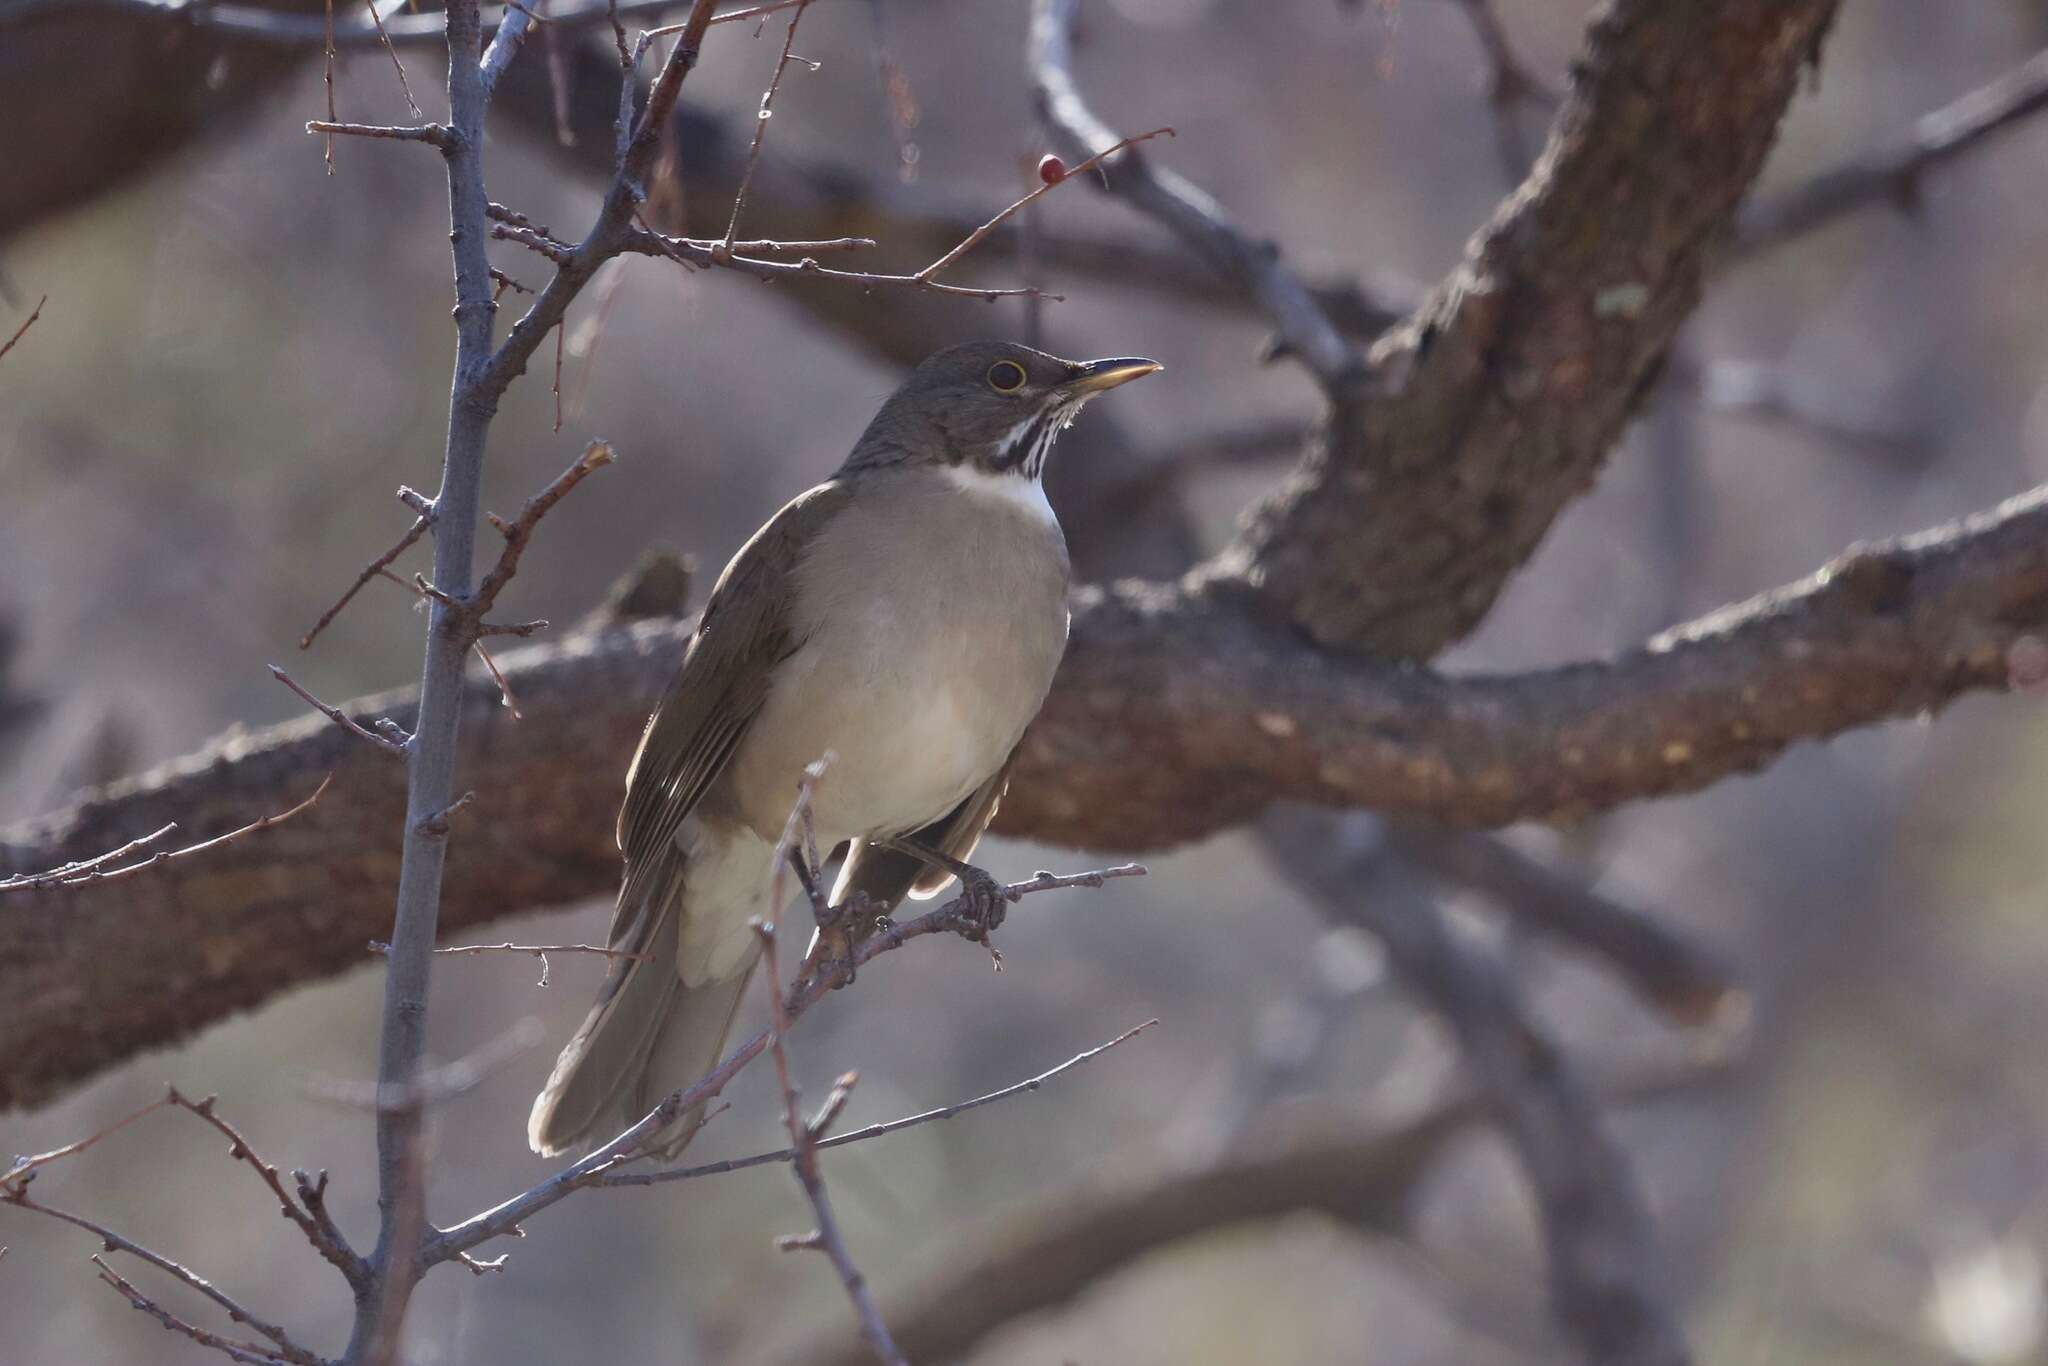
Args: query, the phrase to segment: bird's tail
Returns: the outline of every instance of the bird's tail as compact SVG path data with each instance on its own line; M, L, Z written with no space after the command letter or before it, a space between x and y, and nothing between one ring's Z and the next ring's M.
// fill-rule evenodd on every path
M721 1058L725 1039L752 972L752 957L727 979L685 988L678 975L678 947L685 889L681 859L671 875L649 879L651 886L629 886L621 895L645 898L643 906L620 905L612 947L624 956L614 958L597 1001L559 1057L529 1116L528 1139L535 1152L551 1156L585 1144L603 1142L641 1118L667 1095L709 1072ZM693 1107L644 1146L671 1158L678 1154L701 1122L702 1106Z

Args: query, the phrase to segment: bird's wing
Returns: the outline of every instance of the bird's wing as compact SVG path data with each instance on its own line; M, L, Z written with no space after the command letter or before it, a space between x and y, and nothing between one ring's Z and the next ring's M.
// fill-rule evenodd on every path
M926 900L944 889L952 879L952 875L898 851L858 841L850 851L833 894L834 903L842 902L855 891L864 892L882 913L890 912L907 896ZM945 816L908 836L910 840L961 862L968 861L996 813L1007 786L1016 755L1015 750L1000 769Z
M767 697L775 666L801 646L789 613L793 572L805 547L848 500L845 486L827 481L790 501L740 549L716 582L683 662L646 728L627 775L627 793L618 818L617 839L626 863L626 880L612 924L612 942L634 937L636 920L650 899L635 893L648 882L660 882L676 857L675 834L725 767Z

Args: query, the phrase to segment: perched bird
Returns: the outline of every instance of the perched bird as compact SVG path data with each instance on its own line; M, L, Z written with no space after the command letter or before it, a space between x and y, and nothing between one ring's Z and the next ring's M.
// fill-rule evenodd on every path
M1044 700L1066 645L1069 564L1064 539L1041 485L1055 438L1092 396L1162 368L1144 358L1070 362L1015 344L985 342L952 347L925 360L884 404L836 474L783 506L735 555L716 583L679 670L649 722L629 771L616 834L626 867L608 938L616 956L595 1004L560 1056L529 1117L528 1140L543 1155L607 1139L714 1066L758 955L749 920L780 912L766 902L776 847L805 767L830 751L834 758L815 787L812 810L820 849L850 844L832 894L835 904L860 890L880 907L941 890L972 852L1003 794L1011 755ZM697 1122L687 1114L652 1144L675 1155Z

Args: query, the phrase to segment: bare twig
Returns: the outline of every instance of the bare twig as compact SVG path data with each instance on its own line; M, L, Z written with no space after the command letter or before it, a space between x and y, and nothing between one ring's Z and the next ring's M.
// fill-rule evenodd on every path
M334 0L324 0L324 79L327 107L327 122L332 123L338 121L334 72L336 56L334 13ZM327 176L335 175L334 152L334 136L330 133L325 136L324 159Z
M325 134L330 139L337 134L377 139L415 141L429 144L445 150L450 142L449 130L442 125L431 124L404 126L372 125L321 120L312 120L306 124L307 132Z
M1152 1018L1095 1047L1078 1054L1030 1078L968 1100L837 1135L820 1138L815 1146L819 1151L871 1140L936 1121L949 1119L969 1111L1039 1089L1059 1075L1093 1060L1159 1022ZM650 1186L733 1172L794 1159L795 1150L787 1148L690 1167L648 1172L611 1172L589 1183L598 1187Z
M351 733L401 758L406 755L406 745L402 742L368 729L340 709L322 701L293 680L281 667L273 664L268 666L274 677L309 705Z
M784 75L792 59L792 48L795 34L810 0L797 0L793 5L783 45L769 85L763 93L757 113L747 159L734 199L727 227L720 247L726 252L731 252L750 186L757 167L766 132L773 113L773 105ZM808 63L815 71L817 63Z
M414 118L420 117L422 112L413 95L402 63L386 29L375 0L365 0L365 5L380 40L392 62L407 106ZM509 16L501 28L501 38L506 31L514 31L518 22L518 16ZM512 42L516 46L516 36Z
M1280 349L1300 359L1328 390L1348 389L1362 373L1362 360L1328 318L1307 286L1282 264L1272 244L1256 242L1231 222L1216 202L1178 174L1152 167L1140 153L1131 150L1107 163L1107 189L1173 229L1189 246L1227 277L1243 280L1275 327ZM1107 147L1068 173L1068 179L1122 150L1124 143L1111 145L1114 133L1089 110L1073 74L1073 28L1078 12L1078 0L1033 0L1029 64L1038 109L1067 152L1079 156Z
M525 1220L594 1182L608 1171L638 1154L643 1145L689 1110L713 1098L768 1047L770 1032L765 1029L734 1049L715 1069L689 1086L670 1094L649 1114L583 1158L509 1200L431 1235L422 1254L429 1267L517 1229ZM972 899L962 894L915 919L895 922L859 942L848 959L831 965L790 990L783 1005L792 1022L875 958L928 935L977 935ZM1046 873L1002 889L1009 900L1056 888L1101 885L1109 880L1144 875L1142 865L1124 864L1069 876Z
M506 541L498 559L466 603L477 628L482 628L481 617L495 604L496 598L516 573L521 556L541 518L589 474L616 461L614 449L605 441L591 441L576 460L543 490L529 498L515 519L509 523L493 517L492 521ZM515 629L514 634L528 634L531 630ZM543 621L532 626L535 631L546 625Z
M39 1154L18 1157L5 1173L0 1173L0 1187L14 1185L42 1167L84 1152L99 1142L145 1117L172 1104L172 1096L167 1094L79 1140Z
M300 650L307 650L315 638L327 627L370 580L386 572L391 564L431 528L433 517L430 509L418 516L410 529L388 550L364 568L346 590L321 616L300 641Z
M1738 219L1730 257L1741 260L1768 251L1860 208L1881 203L1914 204L1924 175L2048 108L2048 51L2042 51L2004 75L1945 106L1919 117L1901 141L1857 156L1794 187L1754 203Z
M330 773L308 798L283 812L267 815L217 837L177 849L157 852L133 864L111 869L104 866L166 836L175 826L171 824L105 854L41 874L24 874L0 878L0 893L29 889L40 890L70 889L125 880L157 866L206 852L289 820L316 804L333 779Z
M266 1360L281 1359L296 1366L328 1366L322 1359L295 1342L282 1326L256 1316L211 1283L176 1261L155 1252L100 1223L65 1210L42 1203L29 1194L30 1178L25 1176L0 1183L0 1202L73 1225L98 1237L107 1251L122 1251L161 1270L218 1305L237 1324L245 1323L275 1344L275 1350L251 1347L245 1350L263 1354Z
M47 302L48 295L44 295L40 298L28 317L0 347L0 357L4 357L20 341L22 337L39 318L43 307Z
M890 1336L865 1277L852 1258L838 1224L816 1159L819 1131L842 1106L858 1076L850 1072L842 1076L816 1124L806 1121L800 1109L800 1097L789 1066L784 1040L791 1024L783 998L774 927L755 923L766 966L762 979L771 1002L772 1018L769 1046L782 1096L785 1122L792 1141L791 1167L814 1212L818 1224L811 1234L777 1240L783 1249L817 1249L829 1256L855 1309L861 1335L884 1366L909 1366ZM786 858L777 858L778 871L787 864ZM807 788L799 806L807 803Z
M496 952L508 952L528 955L540 959L541 973L537 986L549 986L551 972L548 955L581 953L603 956L607 958L637 960L643 955L589 944L522 944L506 942L497 944L480 944L436 947L433 952L438 955L471 955ZM390 945L373 939L369 944L370 951L378 954L388 953Z
M132 1307L154 1318L166 1329L250 1366L272 1366L296 1360L247 1341L231 1339L200 1328L180 1318L114 1271L98 1253L88 1258L97 1269L101 1280L122 1295Z
M370 1270L364 1259L355 1253L324 1210L326 1175L323 1171L316 1184L307 1180L303 1173L295 1173L301 1197L313 1194L302 1206L284 1186L278 1168L264 1161L243 1136L217 1114L214 1096L193 1102L172 1087L166 1098L168 1103L196 1115L230 1141L230 1156L250 1166L278 1200L282 1216L292 1221L315 1250L342 1273L353 1289L367 1285Z
M897 1277L902 1288L885 1306L899 1343L915 1362L968 1360L980 1339L1005 1324L1087 1292L1139 1258L1187 1238L1312 1210L1345 1225L1392 1238L1412 1237L1416 1196L1444 1153L1486 1117L1481 1105L1467 1092L1446 1098L1410 1120L1364 1127L1349 1109L1314 1114L1212 1164L1190 1169L1156 1162L1142 1173L1098 1172L1053 1200L1032 1199L959 1236ZM1599 1095L1608 1105L1641 1104L1695 1094L1731 1075L1726 1058L1661 1063L1604 1080ZM809 1366L862 1366L865 1351L835 1337L811 1350L786 1352L782 1358Z

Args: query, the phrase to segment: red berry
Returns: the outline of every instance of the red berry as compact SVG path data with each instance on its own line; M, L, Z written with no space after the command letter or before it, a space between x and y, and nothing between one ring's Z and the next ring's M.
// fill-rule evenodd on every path
M1038 175L1042 182L1048 185L1058 184L1067 174L1067 168L1061 158L1052 154L1047 154L1040 159L1037 168Z

